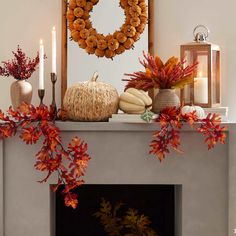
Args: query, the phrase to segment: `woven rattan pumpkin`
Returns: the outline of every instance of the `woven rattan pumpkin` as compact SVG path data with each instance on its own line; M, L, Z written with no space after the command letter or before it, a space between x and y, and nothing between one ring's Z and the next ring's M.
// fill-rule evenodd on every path
M112 86L103 82L97 82L98 76L96 72L90 81L82 82L75 85L67 89L63 102L64 108L67 112L69 119L80 121L106 121L112 114L117 113L118 109L119 97L117 90Z

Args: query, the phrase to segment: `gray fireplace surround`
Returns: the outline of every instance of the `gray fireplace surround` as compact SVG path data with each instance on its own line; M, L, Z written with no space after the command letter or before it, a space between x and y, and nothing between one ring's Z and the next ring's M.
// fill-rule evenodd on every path
M200 134L185 126L181 132L183 154L170 153L162 163L148 154L149 149L148 145L152 134L159 127L155 124L94 123L58 122L57 124L62 131L62 137L65 144L74 136L79 136L89 144L89 152L92 158L85 179L86 183L93 184L172 184L177 186L178 192L176 201L177 205L176 226L176 236L234 236L233 230L236 226L236 123L228 123L228 137L225 145L218 145L209 152ZM53 207L49 185L56 182L56 177L46 184L36 183L43 176L34 169L35 155L39 149L40 145L27 146L16 137L0 142L0 236L53 236Z

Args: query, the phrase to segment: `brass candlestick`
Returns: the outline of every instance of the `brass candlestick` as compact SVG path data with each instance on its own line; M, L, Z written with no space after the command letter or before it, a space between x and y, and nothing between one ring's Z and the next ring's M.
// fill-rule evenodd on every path
M43 105L44 105L43 102L44 97L45 93L45 89L38 89L38 95L40 99L40 106Z
M56 120L57 117L57 109L55 97L55 85L57 81L57 77L56 73L51 73L52 90L52 99L51 108L53 109L53 113Z

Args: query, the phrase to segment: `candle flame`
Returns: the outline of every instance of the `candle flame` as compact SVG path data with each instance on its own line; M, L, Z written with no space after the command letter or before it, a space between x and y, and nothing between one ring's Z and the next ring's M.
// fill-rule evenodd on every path
M43 41L44 40L40 39L40 45L43 45Z
M54 25L52 30L55 31L56 29L56 27Z
M200 70L199 75L200 79L202 76L202 72Z

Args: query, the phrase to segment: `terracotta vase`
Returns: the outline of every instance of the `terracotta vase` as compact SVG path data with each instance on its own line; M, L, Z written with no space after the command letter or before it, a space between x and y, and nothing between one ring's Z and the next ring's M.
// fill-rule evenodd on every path
M18 80L14 82L13 82L10 88L11 98L12 105L15 111L23 102L30 104L32 99L32 85L28 82L25 80Z
M155 113L159 113L162 110L167 107L179 107L180 105L180 100L177 94L176 94L174 89L160 89L156 96L155 95L154 101L153 110Z

